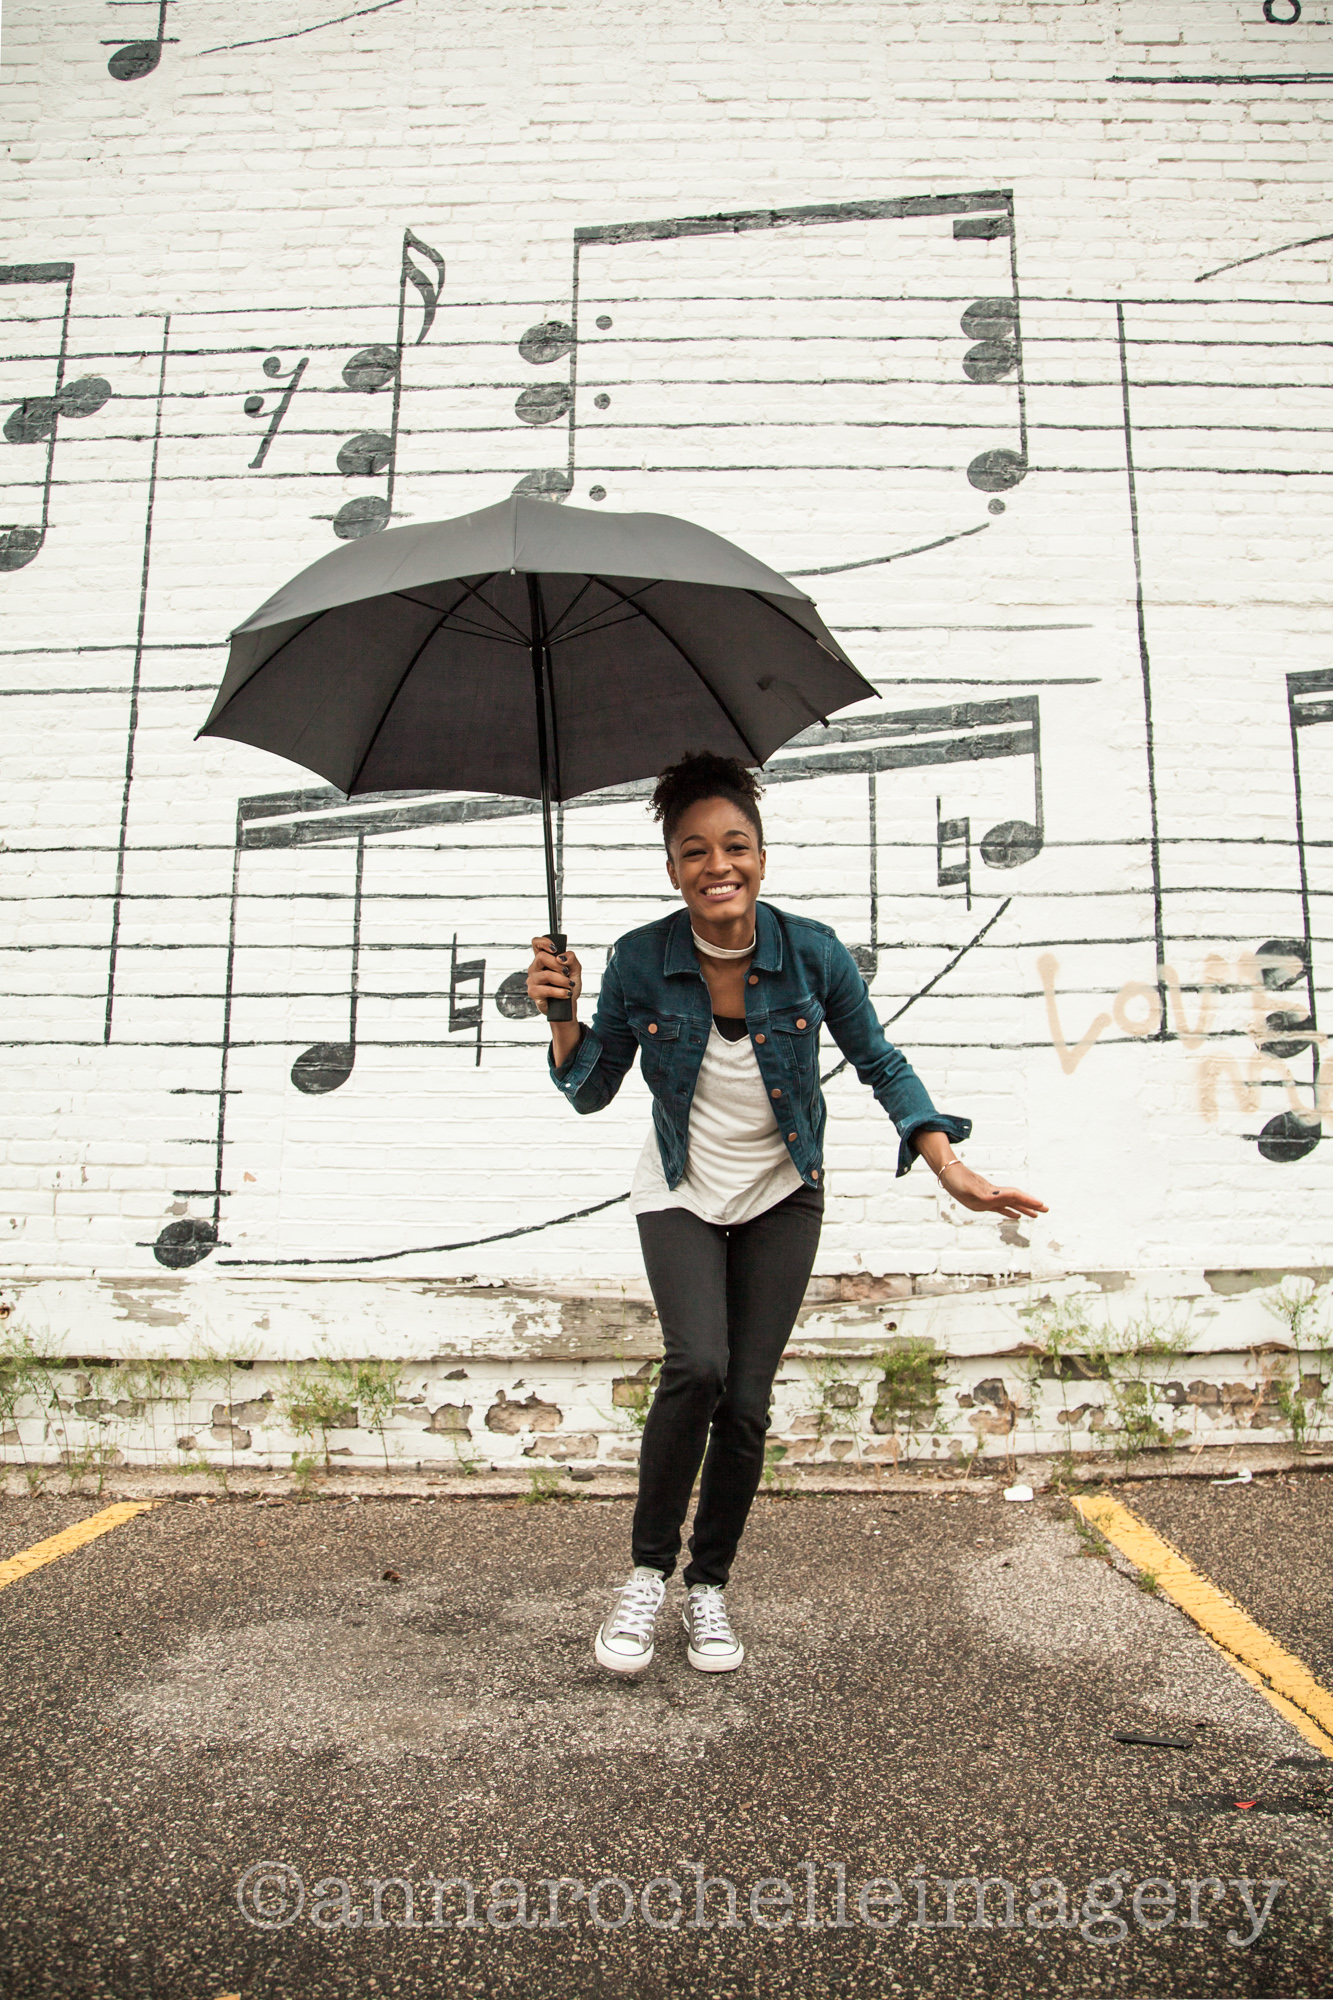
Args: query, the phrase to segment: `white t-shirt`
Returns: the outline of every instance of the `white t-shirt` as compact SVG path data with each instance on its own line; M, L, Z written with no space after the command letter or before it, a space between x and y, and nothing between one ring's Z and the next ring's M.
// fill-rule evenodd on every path
M655 1129L651 1126L634 1175L630 1200L634 1215L680 1206L711 1223L730 1226L749 1221L803 1185L777 1124L748 1033L730 1042L711 1024L690 1111L687 1168L682 1182L672 1191L665 1181Z

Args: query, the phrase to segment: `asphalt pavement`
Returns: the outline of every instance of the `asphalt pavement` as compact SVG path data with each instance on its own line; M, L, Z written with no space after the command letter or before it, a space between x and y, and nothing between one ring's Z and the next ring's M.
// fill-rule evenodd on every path
M1090 1548L1058 1494L1019 1504L963 1493L761 1498L728 1597L749 1654L738 1674L705 1676L688 1668L673 1582L651 1670L626 1684L595 1667L590 1638L626 1565L630 1504L622 1500L228 1500L167 1503L0 1590L4 1737L0 1757L0 1990L7 1994L192 2000L522 1994L526 2000L755 1996L1306 1996L1333 1992L1333 1764L1322 1759L1176 1608ZM1333 1480L1315 1475L1230 1489L1162 1480L1117 1491L1333 1686ZM0 1555L11 1555L97 1510L97 1500L26 1499L0 1503ZM1119 1741L1115 1733L1166 1737L1186 1748Z

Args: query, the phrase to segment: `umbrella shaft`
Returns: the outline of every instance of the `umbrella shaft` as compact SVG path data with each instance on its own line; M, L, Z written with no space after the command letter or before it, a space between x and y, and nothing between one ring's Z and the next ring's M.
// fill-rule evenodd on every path
M554 941L560 921L556 883L556 866L549 790L543 778L542 799L543 831L547 885L549 930ZM563 944L557 944L557 950L564 949Z
M556 863L551 814L551 738L554 734L554 712L549 680L549 666L540 583L534 574L527 577L530 609L530 633L535 695L544 847L547 884L549 932L557 952L564 951L566 939L559 929L560 918L556 881ZM548 702L551 723L548 730Z

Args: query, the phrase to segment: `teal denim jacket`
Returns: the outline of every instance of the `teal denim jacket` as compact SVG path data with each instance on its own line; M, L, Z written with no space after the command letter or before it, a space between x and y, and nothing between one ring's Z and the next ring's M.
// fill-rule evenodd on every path
M957 1143L969 1137L972 1121L939 1113L906 1058L887 1041L856 963L830 927L761 902L756 907L756 948L746 986L746 1018L757 1063L791 1158L807 1185L822 1185L826 1109L820 1083L818 1039L823 1025L893 1121L901 1137L897 1174L907 1173L915 1156L911 1136L924 1128L941 1130ZM612 1101L637 1052L653 1099L653 1118L667 1186L677 1187L686 1173L690 1108L712 1020L711 998L699 966L688 913L684 908L620 938L611 950L592 1024L567 1062L558 1069L548 1053L553 1081L580 1114L599 1111Z

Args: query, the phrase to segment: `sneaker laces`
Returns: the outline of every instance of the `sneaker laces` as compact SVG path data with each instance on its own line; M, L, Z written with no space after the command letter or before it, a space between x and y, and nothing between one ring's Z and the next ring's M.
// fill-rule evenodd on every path
M664 1593L664 1581L654 1573L645 1574L636 1572L623 1587L619 1595L616 1609L607 1628L607 1637L624 1634L646 1644L652 1637L656 1618Z
M728 1646L734 1646L737 1640L728 1620L722 1588L717 1586L703 1586L690 1591L689 1602L693 1644L697 1647L710 1641L718 1641Z

